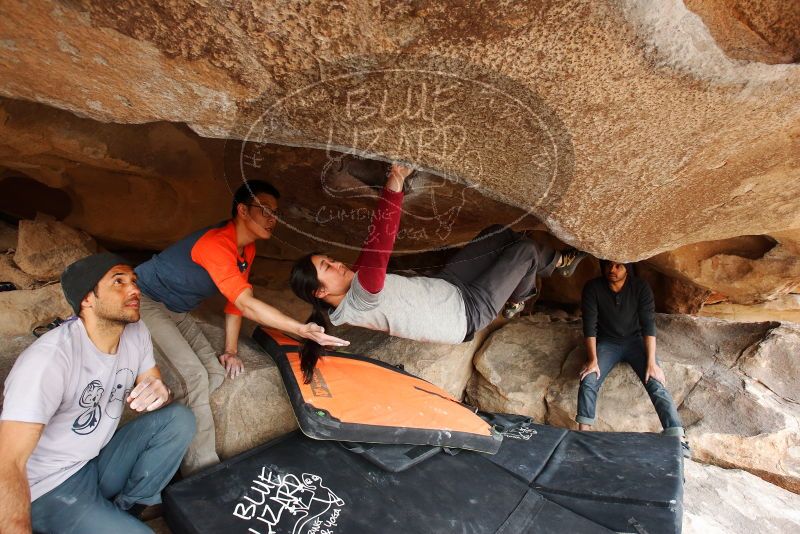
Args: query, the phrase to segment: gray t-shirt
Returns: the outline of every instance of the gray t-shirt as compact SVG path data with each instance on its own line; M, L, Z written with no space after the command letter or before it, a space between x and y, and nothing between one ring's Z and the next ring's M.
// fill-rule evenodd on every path
M27 464L27 474L33 501L58 486L96 456L114 434L125 406L125 399L134 385L136 377L155 366L152 344L148 330L142 321L125 325L116 355L110 355L99 351L89 338L82 321L76 318L43 335L19 356L5 382L3 410L0 419L45 424L43 433Z
M335 325L348 324L386 332L393 336L422 341L453 344L461 343L467 334L467 320L464 302L460 291L452 284L442 279L423 277L407 277L387 273L383 289L374 295L361 286L356 273L350 288L341 302L330 314L331 323Z

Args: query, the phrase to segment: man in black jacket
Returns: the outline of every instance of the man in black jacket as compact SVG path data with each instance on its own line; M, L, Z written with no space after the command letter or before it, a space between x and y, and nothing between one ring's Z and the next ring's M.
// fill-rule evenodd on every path
M594 423L597 394L606 376L617 363L624 361L630 365L642 381L659 417L665 435L684 436L681 420L671 396L665 386L665 376L656 359L656 331L654 319L654 299L652 291L646 282L629 274L626 265L608 261L601 261L602 276L587 282L583 289L582 300L583 329L587 351L587 361L580 371L580 385L576 420L581 430L589 430ZM684 441L684 447L688 453L688 446Z

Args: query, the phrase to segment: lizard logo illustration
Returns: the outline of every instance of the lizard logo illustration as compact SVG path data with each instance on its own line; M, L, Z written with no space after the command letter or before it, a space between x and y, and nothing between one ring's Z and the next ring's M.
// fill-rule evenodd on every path
M531 423L522 423L519 427L511 429L502 433L503 436L507 438L527 441L531 439L537 432L531 425Z
M305 183L312 195L323 196L324 200L294 207L280 223L288 238L309 239L348 250L360 250L351 233L337 231L344 225L369 225L386 179L387 162L399 160L418 169L405 183L406 198L402 206L403 224L397 235L396 253L436 252L465 245L469 239L460 226L471 224L484 198L518 207L499 214L498 224L508 228L549 204L556 203L568 191L574 172L574 147L566 125L528 85L475 65L421 56L407 62L388 56L370 56L360 63L376 68L354 69L353 57L341 63L321 64L306 72L295 72L284 93L266 92L239 111L233 130L243 134L225 146L226 177L239 177L242 183L263 178L268 168L284 157L268 148L269 143L325 150L318 184ZM228 186L239 187L235 179Z
M117 371L115 379L115 384L110 393L108 401L105 410L106 415L113 419L117 419L122 415L125 404L125 400L132 389L135 379L133 371L129 369L125 368Z
M461 210L465 206L468 190L479 186L474 183L447 196L448 184L453 181L457 181L455 175L445 170L442 175L425 172L418 173L414 178L411 187L415 201L401 208L413 224L427 228L439 239L444 240L449 236ZM349 153L336 153L328 152L328 159L322 171L321 181L323 190L329 197L349 199L364 198L377 200L380 196L380 192L385 173L384 165L378 161L370 161Z
M293 474L282 474L274 472L266 467L262 467L261 472L252 482L250 489L243 497L243 501L236 504L233 514L237 518L252 522L248 532L252 534L276 534L280 533L303 534L312 534L333 533L345 502L322 483L322 478L316 474L304 473L299 477Z
M92 433L100 422L102 415L102 411L99 405L100 400L104 392L104 389L101 382L97 380L92 380L84 389L80 396L79 403L80 407L87 409L74 420L72 427L72 431L80 435L86 435Z

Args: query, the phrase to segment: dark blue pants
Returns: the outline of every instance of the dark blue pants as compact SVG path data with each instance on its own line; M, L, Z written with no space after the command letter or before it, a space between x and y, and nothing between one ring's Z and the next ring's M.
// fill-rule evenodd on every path
M100 453L80 470L54 489L34 501L31 506L32 528L37 533L107 534L152 533L151 529L125 511L137 503L148 505L161 503L160 493L175 473L195 431L195 421L192 412L183 405L173 403L159 410L143 415L120 428Z
M664 385L652 377L644 384L647 367L647 357L642 337L636 336L623 341L597 340L597 350L598 364L601 374L599 380L596 373L592 373L585 377L581 383L578 396L578 407L576 421L582 424L592 425L595 421L597 395L604 381L614 366L623 361L630 365L643 383L660 420L665 434L681 436L684 434L681 420L671 396Z

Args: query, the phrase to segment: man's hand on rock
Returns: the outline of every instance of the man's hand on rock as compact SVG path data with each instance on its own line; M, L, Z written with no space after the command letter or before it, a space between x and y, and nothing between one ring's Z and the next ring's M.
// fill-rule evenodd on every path
M243 363L236 353L227 351L218 356L219 362L225 369L226 376L233 379L243 373L244 369Z
M170 397L170 391L160 378L149 376L141 381L131 392L126 400L132 409L138 412L146 411L148 412L153 411L167 404Z

